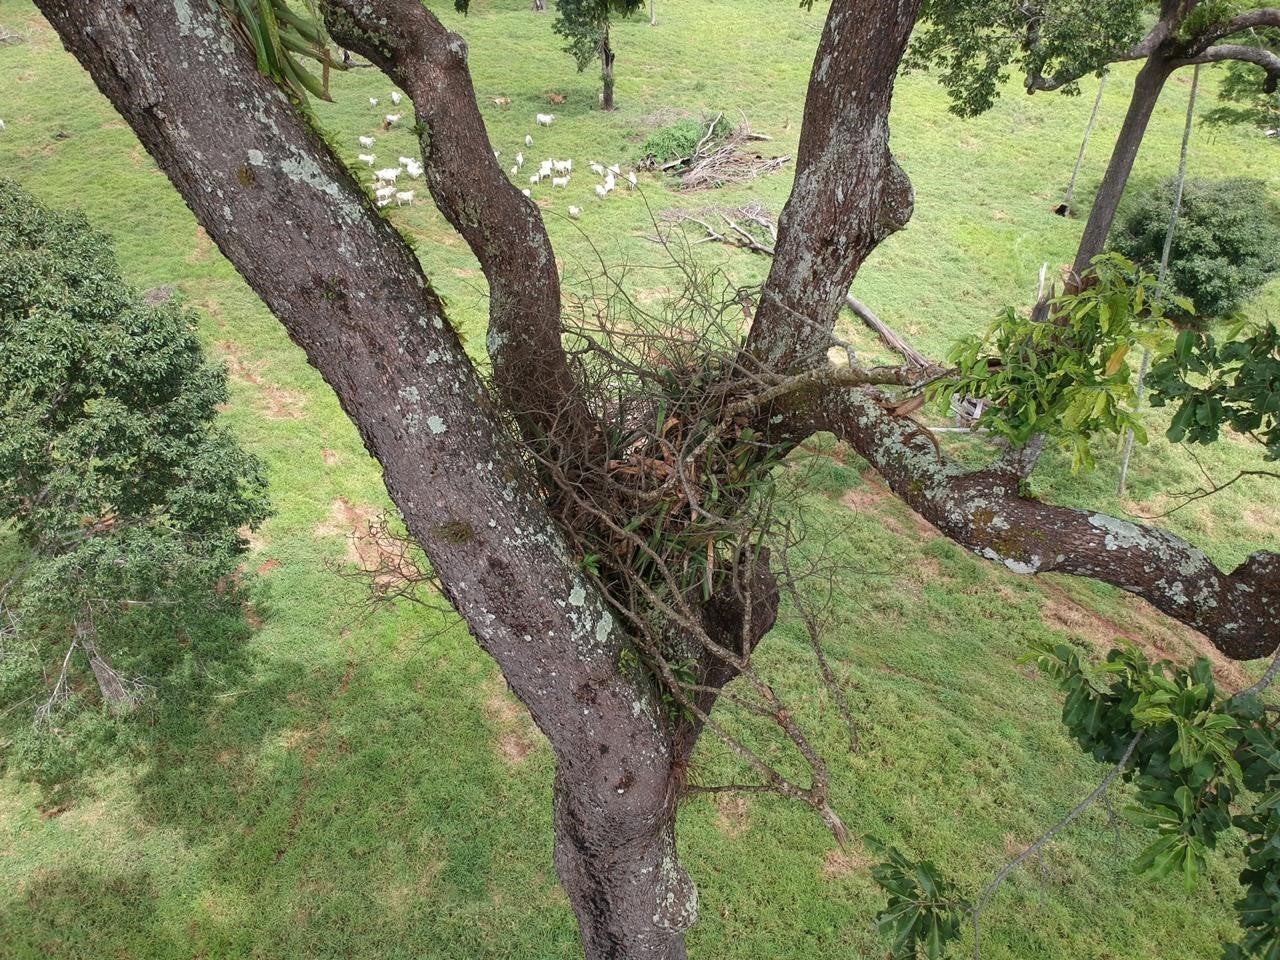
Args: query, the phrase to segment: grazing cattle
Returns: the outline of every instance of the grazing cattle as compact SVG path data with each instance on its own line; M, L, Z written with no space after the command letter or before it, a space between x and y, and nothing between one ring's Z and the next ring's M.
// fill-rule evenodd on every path
M380 181L394 184L401 171L399 167L395 168L385 168L375 172L375 177Z
M536 122L539 126L548 127L551 125L555 118L553 114L546 114L538 113L536 116Z
M581 208L574 206L570 206L568 209L568 214L570 218L575 220L580 219L582 213Z
M533 144L533 139L531 135L526 134L525 139L525 146L530 148Z
M369 102L371 108L377 108L379 102L378 98L370 97Z
M565 176L563 177L553 177L551 181L553 188L567 188L571 177Z
M398 92L393 91L390 95L393 105L399 105L402 99L402 95Z
M359 136L358 140L361 146L368 148L373 147L376 141L375 137L365 136Z
M412 205L414 198L415 192L411 190L409 191L400 191L395 193L395 200L397 205L407 204Z
M372 168L377 159L375 155L371 154L358 154L358 159L365 163Z
M384 127L389 128L397 123L402 119L403 113L396 113L394 114L388 114L384 116Z

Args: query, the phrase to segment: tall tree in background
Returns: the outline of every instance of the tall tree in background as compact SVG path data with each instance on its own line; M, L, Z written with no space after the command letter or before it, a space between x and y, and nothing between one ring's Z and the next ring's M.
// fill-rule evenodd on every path
M1223 62L1249 65L1254 89L1271 95L1280 81L1280 51L1262 29L1280 27L1280 7L1229 0L1103 0L1034 0L1028 3L1011 0L927 0L923 9L929 25L912 43L907 63L937 69L952 98L952 110L962 115L975 115L991 107L1011 67L1023 73L1026 90L1077 92L1082 77L1100 73L1109 63L1141 62L1131 100L1074 260L1073 269L1078 277L1104 248L1133 165L1158 99L1170 75L1184 66Z
M231 599L223 581L235 572L244 545L239 529L258 525L268 513L263 465L216 424L217 407L227 400L226 371L206 361L195 333L193 316L171 302L146 304L121 278L108 241L80 217L49 212L10 181L0 180L0 435L0 520L13 522L30 556L8 583L0 583L0 605L14 612L20 633L54 651L61 665L44 713L67 697L68 670L83 659L96 678L103 701L118 710L132 706L137 688L116 666L121 658L138 662L138 640L158 628L174 649L186 639L184 627Z
M556 0L557 16L552 28L569 42L565 49L575 58L579 72L583 71L596 61L600 63L602 84L601 107L608 112L614 109L614 72L615 56L610 37L610 23L614 16L625 17L644 8L644 0Z
M218 245L320 371L357 427L412 535L422 544L449 598L546 736L554 755L555 865L580 926L585 953L593 958L682 958L699 899L678 854L674 829L694 749L707 731L728 743L758 787L810 804L839 837L844 829L830 804L825 766L752 655L775 621L787 559L769 549L768 487L777 459L814 432L827 430L854 447L907 503L968 549L1023 573L1060 572L1096 578L1143 597L1238 659L1271 654L1280 620L1280 557L1260 551L1228 573L1190 544L1164 531L1023 496L1022 476L1006 461L973 470L950 461L929 432L907 416L932 370L829 366L825 356L851 281L869 254L913 214L912 185L889 151L889 110L898 67L919 14L920 0L833 0L820 39L807 95L793 191L780 218L774 259L749 328L718 340L681 341L661 362L626 362L579 335L570 355L556 260L536 204L521 195L494 160L469 77L466 44L417 0L319 0L333 39L368 58L413 100L428 185L436 205L478 258L489 285L488 379L471 362L420 261L298 107L237 42L225 11L203 4L162 0L38 0L39 7L174 184ZM1088 346L1088 384L1055 399L1054 414L1128 378L1114 341L1096 348L1101 304L1078 300ZM732 680L731 701L789 747L807 774L784 773L720 724L713 710Z

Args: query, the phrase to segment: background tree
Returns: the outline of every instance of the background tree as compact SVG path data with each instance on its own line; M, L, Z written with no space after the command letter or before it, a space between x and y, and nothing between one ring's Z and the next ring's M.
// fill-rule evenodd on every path
M610 37L610 23L614 16L625 17L644 8L644 0L556 0L557 16L552 28L569 42L565 48L574 58L580 72L598 60L601 67L602 91L601 105L603 110L612 110L614 106L614 70L615 56Z
M1157 3L1127 0L1087 3L1076 0L1041 0L1031 3L987 0L974 4L944 0L932 0L924 5L929 25L913 43L908 64L938 69L956 113L972 116L991 107L1011 67L1022 71L1027 92L1059 90L1075 94L1084 75L1101 73L1108 64L1134 61L1142 63L1117 141L1080 241L1072 268L1079 276L1104 248L1147 126L1167 79L1183 66L1224 62L1250 65L1253 87L1271 95L1280 81L1280 52L1264 29L1280 27L1280 7L1228 0L1161 0Z
M555 258L538 211L496 164L476 103L464 43L416 0L326 0L319 5L334 40L368 58L413 100L428 186L441 213L466 240L489 281L489 379L480 378L414 251L384 218L306 117L239 45L222 11L161 0L38 0L42 11L158 162L223 251L332 386L382 470L389 491L456 608L546 736L555 758L555 867L577 918L589 957L679 958L697 911L697 893L676 852L676 809L689 790L689 760L704 731L720 737L759 779L752 785L809 804L840 838L844 827L830 803L826 767L752 656L774 621L787 561L782 543L775 563L762 506L777 458L815 431L829 431L858 451L904 501L965 547L1023 573L1063 572L1112 582L1198 630L1232 658L1258 658L1274 649L1280 558L1260 551L1228 573L1190 544L1163 531L1022 496L1020 476L1004 462L970 471L948 459L931 434L905 414L918 405L922 379L944 371L828 366L825 354L851 282L868 255L912 216L912 186L888 149L888 119L895 76L919 12L918 1L834 0L819 41L804 114L794 189L779 221L775 255L749 329L706 340L665 342L666 354L641 363L621 344L567 329ZM723 695L777 734L808 775L787 774L719 725L713 709ZM1079 355L1088 351L1091 378L1119 377L1089 338L1110 302L1086 292Z
M50 212L10 181L0 180L0 418L0 515L15 526L29 554L12 578L0 586L0 601L16 615L20 634L49 644L60 667L45 714L67 697L69 671L81 657L91 667L103 700L116 710L131 706L137 689L120 670L122 662L145 670L151 637L158 631L176 648L188 623L210 615L234 593L224 581L234 573L244 544L238 529L260 523L268 513L262 464L216 424L217 406L227 400L225 370L207 363L195 334L193 317L171 302L146 304L123 282L106 238L90 229L83 217Z
M1215 124L1245 124L1259 127L1273 144L1280 145L1280 90L1267 91L1258 85L1255 72L1244 62L1233 62L1228 64L1218 90L1219 105L1205 114L1205 121ZM1280 29L1261 29L1240 37L1242 43L1275 51L1280 49Z

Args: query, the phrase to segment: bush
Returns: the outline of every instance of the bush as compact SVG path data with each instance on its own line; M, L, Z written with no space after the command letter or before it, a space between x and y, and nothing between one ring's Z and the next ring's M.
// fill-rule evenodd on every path
M685 118L654 130L640 147L637 165L643 167L656 168L673 160L691 156L707 133L709 121L705 119ZM716 121L713 138L726 136L731 130L730 124L721 116Z
M1270 200L1264 183L1256 179L1227 179L1215 181L1191 180L1186 183L1180 215L1174 237L1167 280L1169 291L1191 300L1201 318L1220 318L1232 314L1280 270L1280 212ZM1141 191L1122 213L1111 239L1111 246L1153 273L1159 267L1176 185L1172 180Z

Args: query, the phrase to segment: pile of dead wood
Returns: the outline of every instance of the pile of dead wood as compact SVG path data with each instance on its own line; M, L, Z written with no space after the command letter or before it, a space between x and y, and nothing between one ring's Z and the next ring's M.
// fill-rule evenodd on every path
M790 156L765 156L745 148L751 143L773 140L769 135L753 132L745 119L740 125L722 133L723 114L718 114L708 125L706 133L691 153L654 165L654 169L673 174L680 179L680 189L691 191L745 183L779 170L791 160Z

